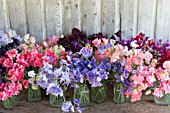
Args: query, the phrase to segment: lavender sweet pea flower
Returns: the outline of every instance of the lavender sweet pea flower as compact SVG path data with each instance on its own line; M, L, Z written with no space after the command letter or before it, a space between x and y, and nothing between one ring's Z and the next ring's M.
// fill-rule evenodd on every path
M82 55L86 58L88 58L92 56L93 52L93 51L85 47L83 47L80 51Z
M67 112L72 111L70 112L74 112L74 108L71 101L65 101L67 102L62 102L62 111Z
M76 109L79 113L83 113L81 112L85 109L83 108L77 107Z
M125 94L126 89L125 88L121 88L120 91L121 94Z
M101 45L99 45L98 48L98 50L100 54L104 54L104 53L106 49Z
M78 107L81 103L81 100L79 99L75 99L73 100L74 104L76 104Z
M48 71L48 70L52 69L52 65L47 62L45 63L44 64L43 68L47 73Z
M61 96L63 96L63 92L62 88L57 85L53 83L51 83L48 87L46 91L47 95L50 94L57 96L63 97Z

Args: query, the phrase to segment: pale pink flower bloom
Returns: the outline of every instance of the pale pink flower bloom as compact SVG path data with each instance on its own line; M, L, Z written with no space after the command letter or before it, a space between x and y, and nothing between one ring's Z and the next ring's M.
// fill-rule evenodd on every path
M163 63L163 67L166 69L170 72L170 61L166 61Z
M98 47L97 46L101 44L101 40L99 39L100 40L96 39L91 42L95 45L94 46Z
M157 96L158 97L163 97L163 92L160 88L156 88L154 91L153 95Z
M146 63L149 63L153 57L153 55L149 52L147 51L145 54L145 59Z
M132 102L133 102L137 101L141 99L142 93L141 91L137 91L135 88L132 93L131 103Z
M143 76L139 76L135 74L135 75L132 76L133 83L136 84L142 84L144 79L144 77Z
M165 81L170 79L169 76L168 72L165 70L164 71L161 67L155 71L157 72L155 73L157 78L159 79L157 80L161 80Z
M166 82L167 83L163 83L163 90L165 90L165 94L169 94L168 93L170 94L170 83Z

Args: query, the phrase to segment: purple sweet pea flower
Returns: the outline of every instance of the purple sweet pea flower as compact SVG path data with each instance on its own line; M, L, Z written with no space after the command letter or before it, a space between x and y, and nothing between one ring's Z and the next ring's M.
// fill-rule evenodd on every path
M74 106L73 106L71 101L65 101L67 102L62 102L62 111L67 112L72 111L70 112L74 112Z
M85 47L83 47L80 51L82 55L86 58L88 58L92 56L93 52L93 51Z
M47 95L50 94L57 96L63 97L61 96L63 96L63 92L62 88L57 85L53 83L51 83L47 89L46 91Z
M128 71L126 70L124 70L123 75L124 78L126 79L130 78L128 77L130 76Z
M104 54L104 53L106 49L105 50L104 46L100 45L98 46L98 50L100 54Z
M74 104L76 104L78 107L81 103L81 100L79 99L75 99L73 100Z
M125 94L126 89L125 88L121 88L120 91L121 94Z
M83 113L81 112L85 109L83 108L77 107L76 109L79 113Z

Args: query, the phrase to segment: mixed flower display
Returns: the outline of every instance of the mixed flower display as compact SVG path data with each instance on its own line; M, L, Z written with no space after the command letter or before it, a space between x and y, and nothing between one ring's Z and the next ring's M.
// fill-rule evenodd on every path
M74 111L76 110L80 113L84 110L83 106L87 106L89 103L89 93L88 86L92 87L92 92L95 96L92 95L92 101L100 103L107 99L106 97L105 83L110 82L114 83L114 101L117 103L121 103L127 101L127 100L133 102L141 100L143 94L147 95L152 94L158 98L164 97L166 95L170 95L170 41L163 42L159 39L156 43L153 39L150 39L141 33L135 37L128 40L115 40L112 38L107 38L101 33L95 34L88 36L83 32L76 28L73 27L72 34L67 37L63 35L61 36L53 36L49 38L41 43L37 44L35 38L28 34L23 37L24 43L20 44L21 38L17 35L15 31L10 30L6 35L1 29L0 32L0 74L0 100L4 101L4 102L16 95L18 95L23 88L35 91L41 88L45 90L50 99L50 105L54 107L60 107L65 112ZM67 100L66 95L67 90L73 88L74 90L74 95L73 100ZM166 102L170 103L170 98L166 97ZM94 99L100 99L105 98L98 102Z

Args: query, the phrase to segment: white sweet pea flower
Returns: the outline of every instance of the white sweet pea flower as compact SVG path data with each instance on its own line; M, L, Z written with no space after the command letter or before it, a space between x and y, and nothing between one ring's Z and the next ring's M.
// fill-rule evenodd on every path
M98 83L99 82L102 80L101 77L98 76L97 79Z
M35 78L35 74L36 75L34 71L33 70L28 72L28 76L33 78L34 76Z
M137 41L136 40L131 42L131 46L135 48L139 46L140 45L136 44Z

